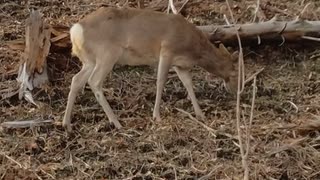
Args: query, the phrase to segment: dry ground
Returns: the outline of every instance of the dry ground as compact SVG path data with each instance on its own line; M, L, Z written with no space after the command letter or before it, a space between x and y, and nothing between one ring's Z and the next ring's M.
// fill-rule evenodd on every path
M24 101L19 101L17 95L0 101L0 122L40 118L57 120L55 124L42 127L14 130L0 129L0 179L176 179L240 179L242 175L241 157L239 152L235 122L235 99L223 89L221 80L210 76L202 70L195 68L193 74L196 94L207 118L203 123L217 131L213 135L195 121L175 109L179 108L193 113L193 109L185 90L175 73L171 73L164 93L162 107L163 121L158 123L151 121L156 85L155 70L148 67L116 67L105 82L105 95L124 126L123 130L116 130L109 123L103 111L97 103L90 89L87 86L77 100L73 116L74 133L67 135L60 125L65 107L72 76L79 70L80 66L76 58L71 58L69 49L50 54L48 58L49 68L51 72L51 82L45 90L34 90L35 98L41 105L39 109ZM266 69L258 76L258 86L252 131L249 161L250 175L253 179L320 179L320 140L318 131L310 131L303 133L296 128L314 119L313 115L319 115L320 89L320 52L316 47L289 45L280 46L256 45L245 48L246 73L251 73L263 67ZM0 91L17 86L15 81L20 52L11 51L4 43L7 41L24 37L24 23L29 14L23 1L16 0L12 1L0 0L0 70L1 76ZM50 23L70 26L85 14L104 4L116 5L115 1L93 0L71 0L67 1L47 0L29 0L29 7L41 10ZM224 0L200 1L190 0L181 13L195 24L224 24L223 14L227 12ZM277 13L283 20L290 20L300 13L306 3L313 2L304 13L305 17L311 20L319 20L319 2L315 0L311 1L292 1L280 0L269 3L268 7L261 10L269 20ZM256 1L237 0L233 2L233 10L239 23L251 21ZM252 89L249 83L242 96L243 117L249 119ZM131 6L137 6L133 1L129 1Z

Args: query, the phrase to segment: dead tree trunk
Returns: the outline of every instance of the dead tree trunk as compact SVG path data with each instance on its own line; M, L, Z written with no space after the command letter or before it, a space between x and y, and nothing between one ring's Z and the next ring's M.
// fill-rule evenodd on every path
M255 40L260 45L263 40L268 41L273 41L281 39L282 43L287 41L294 42L305 40L320 41L320 25L320 21L308 21L300 19L288 22L280 21L276 21L276 18L274 18L265 22L248 24L236 25L226 25L218 26L214 25L202 26L198 26L199 29L208 34L211 42L216 43L232 44L237 42L236 30L238 30L240 36L242 41L250 41Z
M51 36L50 28L42 21L41 15L39 11L32 11L29 18L27 19L26 26L25 48L22 56L17 79L20 84L19 95L19 99L25 97L29 101L34 103L31 95L29 91L33 89L34 87L38 87L48 81L47 70L46 58L49 52L50 48L50 34Z

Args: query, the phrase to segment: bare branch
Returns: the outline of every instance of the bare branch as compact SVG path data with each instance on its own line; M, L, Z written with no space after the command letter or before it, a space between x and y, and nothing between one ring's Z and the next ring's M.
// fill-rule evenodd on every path
M242 163L244 170L244 180L248 180L249 178L249 169L246 156L245 157L244 146L242 140L242 135L240 125L240 98L241 94L244 89L244 72L243 53L242 46L240 36L238 30L240 29L235 29L236 33L236 35L239 45L239 50L238 69L238 86L237 95L236 114L236 125L238 133L238 139L240 148L240 152L242 159ZM226 0L227 6L230 13L233 24L235 23L235 21L230 5L228 0Z
M210 134L212 134L215 138L216 136L216 131L205 124L201 122L197 119L195 118L189 113L181 109L177 108L175 109L182 113L188 116L190 119L204 127L204 128L210 132Z
M237 41L237 29L241 29L238 32L242 40L256 40L258 35L262 42L265 40L276 40L282 42L307 40L320 41L316 39L320 37L320 21L295 20L287 22L285 21L276 21L276 15L274 18L268 21L264 22L244 24L228 25L215 25L197 26L197 28L208 34L211 42L234 43ZM281 40L285 37L285 41ZM235 26L235 28L232 27Z
M246 84L252 80L265 69L263 68L262 68L256 72L250 76L250 77L245 80L244 84Z
M230 25L230 23L226 15L224 13L223 17L227 25Z
M1 123L1 127L8 128L16 128L14 129L23 128L27 128L39 126L43 126L48 124L52 124L54 120L52 119L43 120L39 119L35 119L31 120L17 121L10 121Z
M255 22L257 17L257 14L259 10L260 6L260 0L257 0L256 11L255 9L254 17L252 21L253 22Z
M250 114L249 125L246 129L247 142L246 143L246 150L245 157L247 161L248 157L250 149L250 140L252 124L253 119L253 115L255 103L256 91L257 91L256 82L256 76L254 76L253 81L253 86L252 101Z
M3 153L0 154L1 155L2 155L7 158L7 159L11 161L19 166L19 168L24 169L28 169L25 167L20 163L9 156Z
M297 19L300 19L301 17L304 13L311 3L307 3L302 10L299 15L298 17L297 15Z
M179 14L181 11L189 1L190 0L185 0L185 1L182 5L178 11Z
M302 36L302 39L305 39L315 41L320 42L320 38L318 38L307 36Z
M172 10L173 14L178 14L178 12L174 5L173 0L169 0L168 2L168 6L167 13L169 13L170 9Z

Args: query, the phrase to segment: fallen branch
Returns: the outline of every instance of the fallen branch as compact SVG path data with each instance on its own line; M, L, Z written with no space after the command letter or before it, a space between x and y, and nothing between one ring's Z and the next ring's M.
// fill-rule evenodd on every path
M148 7L148 9L154 10L157 11L163 11L167 9L168 11L168 3L171 3L167 1L169 0L159 0L157 1L151 1ZM180 9L184 6L185 2L181 1L177 1L173 3L174 7L180 7Z
M283 146L276 148L276 149L271 151L267 153L268 156L272 156L273 155L281 152L284 151L288 150L304 142L308 139L307 137L303 137L303 138L298 139L294 139L290 144L281 145Z
M260 0L257 0L257 3L256 8L254 14L254 16L252 22L255 22L257 17L258 11L259 13L260 4Z
M254 77L255 79L257 75L261 73L264 69L265 68L262 68L260 69L256 72L253 74L248 78L244 81L244 84L246 84L252 80L254 80Z
M178 12L174 5L173 0L169 0L168 3L167 13L169 13L171 8L171 11L172 9L173 14L178 14Z
M12 162L19 166L20 169L28 169L20 163L9 156L2 152L0 154L1 155L5 157Z
M195 122L205 128L212 136L217 137L217 135L222 135L228 137L228 138L236 140L237 138L237 137L232 135L228 133L223 132L219 132L219 130L215 130L203 123L191 115L190 113L178 108L175 109L182 113L188 116L188 117L191 121Z
M244 175L243 179L245 180L249 180L249 168L247 160L248 156L248 155L245 151L243 142L242 141L242 134L240 124L240 114L241 116L240 109L240 103L241 93L243 92L244 88L244 65L243 52L241 38L238 31L240 29L235 28L235 26L231 26L232 28L236 33L236 37L238 42L239 48L238 68L238 84L236 106L236 125L238 136L239 145L241 158L242 160L242 164L244 171ZM235 23L235 20L228 0L226 0L226 3L231 16L232 22ZM248 128L247 131L248 133Z
M254 76L253 81L253 87L252 100L250 114L249 124L246 128L246 151L244 157L246 160L247 161L249 156L250 148L250 141L251 131L253 119L255 103L256 93L257 89L256 84L256 76Z
M53 123L54 120L52 119L44 120L34 119L36 120L32 120L16 121L12 121L4 122L0 125L4 128L16 128L14 129L21 128L27 128L39 126L43 126L49 123Z
M237 29L241 39L244 41L250 41L254 40L258 43L258 37L263 41L277 41L282 40L282 36L286 42L295 42L300 41L305 39L314 41L314 38L320 37L320 21L310 21L299 19L287 22L285 21L277 21L276 16L274 18L268 21L264 22L244 24L230 25L218 25L196 26L201 30L209 35L210 42L217 43L235 44L237 39L236 30ZM306 37L311 37L313 38L304 38Z
M206 125L195 118L189 113L181 109L177 108L175 109L182 113L188 116L190 119L204 127L204 128L210 132L210 134L214 136L215 137L216 137L216 133L215 135L216 131L215 130Z

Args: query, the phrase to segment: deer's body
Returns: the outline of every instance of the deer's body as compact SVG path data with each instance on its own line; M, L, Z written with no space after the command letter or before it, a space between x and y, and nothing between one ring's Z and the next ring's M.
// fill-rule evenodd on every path
M204 34L180 15L166 14L146 10L128 9L102 8L89 15L71 28L70 33L73 48L72 53L77 56L83 64L83 67L79 73L74 76L69 94L67 107L63 123L64 126L71 130L70 122L71 112L77 92L88 82L98 101L106 113L110 121L114 123L116 127L120 128L121 126L105 98L101 89L102 83L106 76L112 69L115 64L128 65L145 65L158 66L156 101L153 114L154 119L160 120L160 102L164 85L166 81L169 68L173 67L186 88L190 97L196 113L197 117L204 117L194 94L189 69L196 65L203 67L204 69L221 77L228 83L231 89L235 89L236 85L236 73L233 67L232 61L232 57L223 47L217 48L212 45Z

